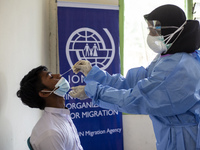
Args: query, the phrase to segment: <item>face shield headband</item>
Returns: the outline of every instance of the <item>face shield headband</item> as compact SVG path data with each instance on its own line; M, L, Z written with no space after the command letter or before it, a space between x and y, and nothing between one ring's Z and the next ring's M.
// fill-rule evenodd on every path
M161 26L161 23L159 21L155 20L149 20L151 21L146 21L148 25L149 33L148 37L147 38L147 42L150 48L157 53L164 53L164 55L167 51L173 44L178 38L182 32L186 23L186 20L180 27L172 26ZM161 30L162 29L176 29L173 33L166 35L162 35ZM173 42L169 43L172 38L173 38L176 33L178 33L178 34L174 40Z

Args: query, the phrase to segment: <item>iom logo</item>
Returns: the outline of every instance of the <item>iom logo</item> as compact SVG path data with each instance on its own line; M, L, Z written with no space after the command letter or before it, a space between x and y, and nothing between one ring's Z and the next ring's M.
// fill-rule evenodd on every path
M115 44L112 36L108 30L109 29L103 28L103 29L107 36L106 39L109 39L109 43L107 40L106 43L99 33L94 30L90 28L80 28L76 30L70 35L66 44L66 56L69 63L71 67L79 60L86 60L90 61L92 65L96 65L103 70L109 67L113 60L115 55Z

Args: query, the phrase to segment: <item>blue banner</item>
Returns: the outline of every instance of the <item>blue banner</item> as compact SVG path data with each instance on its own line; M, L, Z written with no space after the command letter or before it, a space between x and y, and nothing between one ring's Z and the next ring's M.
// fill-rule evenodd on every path
M120 73L119 41L119 12L118 7L107 6L103 5L97 5L63 2L58 2L58 28L59 50L60 73L63 73L69 69L79 60L86 60L90 61L92 65L96 65L112 74L116 73ZM123 138L122 115L119 111L103 109L91 103L91 99L83 100L73 99L68 93L65 98L66 100L66 105L70 110L73 121L77 128L83 148L86 150L123 150ZM71 71L63 76L69 81L71 87L85 84L83 80L84 78L82 73L75 74Z

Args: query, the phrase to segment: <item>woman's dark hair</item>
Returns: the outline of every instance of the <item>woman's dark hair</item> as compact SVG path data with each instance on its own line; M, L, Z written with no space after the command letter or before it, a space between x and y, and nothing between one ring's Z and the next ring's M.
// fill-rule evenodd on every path
M45 108L45 100L38 95L39 91L40 91L45 88L46 88L46 86L42 84L41 77L40 75L42 71L46 71L48 70L47 67L43 66L39 66L39 67L33 69L26 75L24 77L21 81L20 84L20 90L17 91L17 95L22 101L25 105L27 105L32 108L38 108L42 110Z

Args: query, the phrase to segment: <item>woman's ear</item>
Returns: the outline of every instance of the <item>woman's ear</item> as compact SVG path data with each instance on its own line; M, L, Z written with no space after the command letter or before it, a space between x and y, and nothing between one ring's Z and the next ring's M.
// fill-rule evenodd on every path
M38 93L40 97L44 98L49 96L51 93L51 92L45 89L42 90Z

